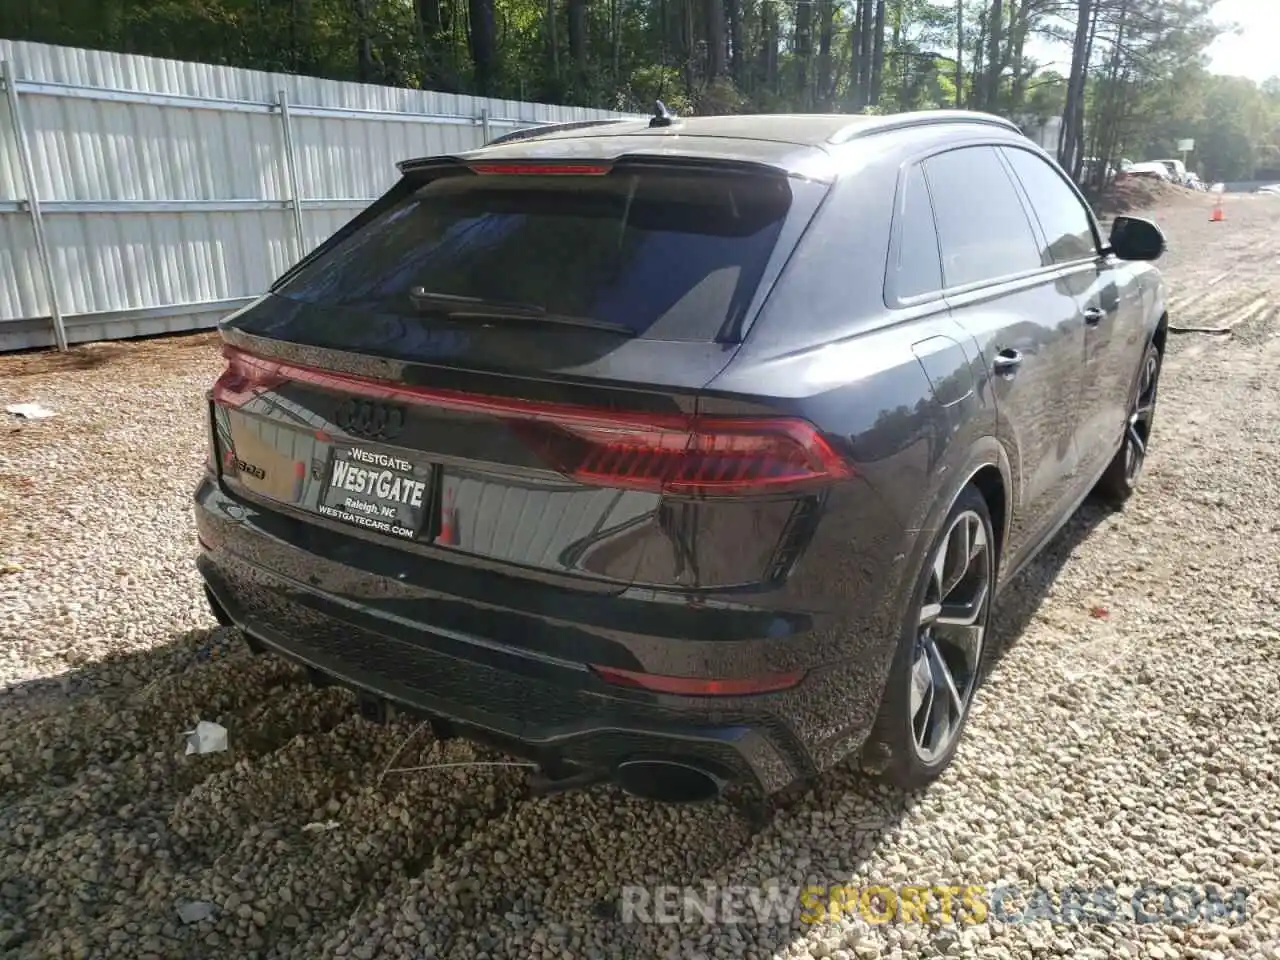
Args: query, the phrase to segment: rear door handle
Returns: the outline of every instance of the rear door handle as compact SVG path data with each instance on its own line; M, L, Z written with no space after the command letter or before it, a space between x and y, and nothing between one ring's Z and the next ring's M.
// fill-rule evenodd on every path
M1101 308L1095 307L1088 307L1083 311L1084 320L1087 325L1094 326L1101 322L1104 318L1106 314Z
M1007 379L1013 377L1021 367L1023 357L1020 351L1010 348L998 352L993 365L994 371L997 375Z

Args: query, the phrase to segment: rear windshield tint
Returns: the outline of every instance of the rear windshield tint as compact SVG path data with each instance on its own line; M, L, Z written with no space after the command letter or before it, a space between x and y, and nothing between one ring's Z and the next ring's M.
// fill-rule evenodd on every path
M709 340L747 309L792 205L792 183L781 176L633 169L620 168L604 176L448 175L421 186L301 270L276 291L281 296L306 303L413 316L419 312L412 291L530 306L558 315L584 318L622 326L638 337L671 340ZM570 336L573 328L547 324L547 330Z

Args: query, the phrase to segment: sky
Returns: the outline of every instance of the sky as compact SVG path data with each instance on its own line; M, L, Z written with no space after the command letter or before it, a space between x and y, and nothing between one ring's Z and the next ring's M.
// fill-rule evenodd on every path
M1214 20L1224 26L1237 25L1241 30L1220 36L1208 50L1209 68L1214 73L1245 76L1260 84L1272 76L1280 76L1280 0L1220 0L1213 15ZM1046 66L1064 73L1069 69L1070 49L1064 45L1028 42L1027 54Z
M1222 24L1237 23L1243 28L1241 35L1223 35L1209 48L1210 68L1215 73L1246 76L1260 84L1271 76L1280 76L1280 0L1221 0L1215 10L1214 19Z

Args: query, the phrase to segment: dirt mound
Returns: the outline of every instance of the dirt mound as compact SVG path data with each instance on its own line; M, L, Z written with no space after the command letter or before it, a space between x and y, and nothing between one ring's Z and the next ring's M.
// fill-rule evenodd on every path
M124 369L126 373L146 369L153 371L181 366L192 353L202 355L215 351L221 341L215 330L193 333L185 332L147 338L94 342L72 345L65 354L48 348L39 348L0 356L0 377L14 379L56 373L89 370L113 364Z
M1093 197L1094 209L1101 215L1116 215L1131 212L1186 205L1192 203L1203 203L1208 195L1153 177L1142 176L1138 177L1123 177L1115 181L1098 196Z

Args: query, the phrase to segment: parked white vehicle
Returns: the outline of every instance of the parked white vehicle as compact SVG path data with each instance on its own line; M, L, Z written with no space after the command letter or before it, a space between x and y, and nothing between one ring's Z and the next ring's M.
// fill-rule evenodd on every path
M1188 172L1183 161L1176 159L1161 159L1155 162L1157 162L1165 166L1169 172L1171 181L1182 184L1188 185Z
M1258 192L1269 195L1280 196L1280 183L1265 185L1259 188Z
M1162 159L1157 162L1165 166L1170 173L1172 181L1197 191L1203 191L1207 188L1196 173L1188 171L1183 161L1176 159Z
M1132 163L1125 172L1129 176L1139 176L1156 178L1166 182L1172 182L1173 179L1168 168L1159 162Z

